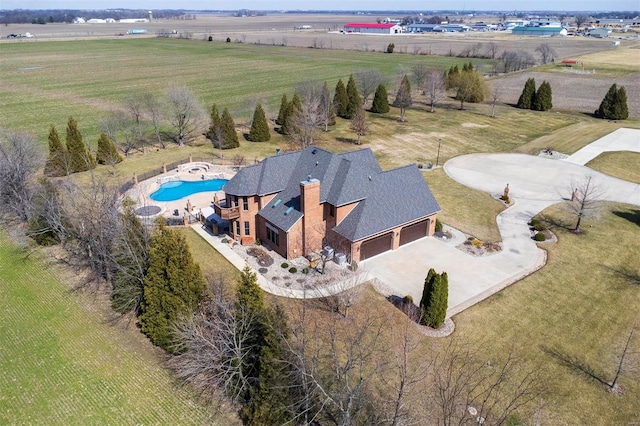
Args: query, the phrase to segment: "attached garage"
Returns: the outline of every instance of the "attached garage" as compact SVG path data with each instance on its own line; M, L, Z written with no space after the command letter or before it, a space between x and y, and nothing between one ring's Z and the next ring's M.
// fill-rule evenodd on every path
M360 261L370 258L374 256L382 253L391 249L393 242L393 232L389 232L378 237L366 241L361 244L360 251Z
M426 219L422 221L411 225L406 226L401 229L400 236L400 240L399 244L401 246L419 239L426 236L428 231L429 219Z

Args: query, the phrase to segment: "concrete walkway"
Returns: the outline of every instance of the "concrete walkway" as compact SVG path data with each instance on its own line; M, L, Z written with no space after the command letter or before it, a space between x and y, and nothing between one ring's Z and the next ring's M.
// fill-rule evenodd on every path
M584 165L599 155L603 152L618 151L629 151L640 152L640 132L636 129L621 128L613 132L586 146L564 160L575 164Z

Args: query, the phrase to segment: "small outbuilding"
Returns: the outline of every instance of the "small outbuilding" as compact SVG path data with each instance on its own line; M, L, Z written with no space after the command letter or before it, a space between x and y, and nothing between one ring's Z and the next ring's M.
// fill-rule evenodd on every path
M403 32L401 26L396 24L388 23L348 23L344 25L344 33L354 33L377 34L398 34Z
M597 28L593 29L588 32L588 36L596 38L608 38L611 31L609 28Z
M512 34L522 36L537 36L541 37L560 36L567 36L567 31L565 28L553 26L517 26L512 29Z

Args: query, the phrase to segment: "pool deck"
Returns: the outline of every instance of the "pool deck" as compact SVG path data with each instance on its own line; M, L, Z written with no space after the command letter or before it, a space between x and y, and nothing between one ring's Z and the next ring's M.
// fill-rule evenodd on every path
M184 164L178 169L173 169L149 179L140 182L125 194L136 203L136 208L155 205L160 207L161 211L160 215L167 217L181 217L187 213L187 203L191 203L193 215L201 209L207 207L212 206L215 194L219 194L219 197L224 198L224 191L211 191L192 194L178 200L165 202L152 200L149 196L160 187L161 183L168 182L172 180L191 181L199 181L203 179L203 174L190 172L189 164ZM211 165L207 175L209 179L218 178L230 179L237 173L233 166ZM179 215L173 215L177 209Z

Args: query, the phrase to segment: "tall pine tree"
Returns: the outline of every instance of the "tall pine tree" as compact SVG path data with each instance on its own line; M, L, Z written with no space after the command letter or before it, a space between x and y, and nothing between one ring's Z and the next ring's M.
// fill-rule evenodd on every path
M628 118L628 108L626 91L624 86L620 86L616 94L614 103L613 114L613 119L618 120L624 120Z
M357 86L353 74L349 78L346 89L347 94L348 98L348 102L344 117L347 119L351 119L355 114L358 109L362 104L362 100L357 88Z
M522 92L520 96L516 105L517 108L526 109L531 109L533 100L534 100L536 90L535 85L535 78L529 78L526 82Z
M396 97L392 105L400 109L400 121L405 122L405 117L406 109L412 105L411 88L409 80L407 75L405 74L402 79L396 95Z
M235 312L238 336L247 336L245 347L246 351L242 356L242 375L250 385L244 392L244 406L239 413L246 424L284 424L292 417L288 409L288 375L284 365L281 361L284 354L284 341L287 335L286 319L284 312L278 308L270 309L265 306L262 295L262 291L257 284L257 275L247 267L241 273L236 295L237 299Z
M256 142L264 142L270 140L270 134L268 125L264 111L261 104L257 104L253 116L251 128L249 133L247 137L249 141Z
M119 163L123 161L122 156L118 152L115 144L105 133L101 133L101 134L98 140L97 149L96 160L98 164L109 165L114 165Z
M212 106L210 114L210 126L206 134L206 136L212 143L216 147L220 145L221 133L221 121L218 109L215 103Z
M193 313L205 295L206 289L206 283L199 266L194 262L185 239L182 235L162 224L161 224L151 237L149 252L149 264L143 285L143 298L139 320L142 330L150 339L153 343L172 353L174 346L172 330L176 321Z
M425 325L425 313L427 306L431 306L431 301L433 286L433 281L437 273L433 268L430 268L424 282L422 297L419 305L420 309L420 323Z
M287 135L292 135L295 131L295 121L297 117L302 111L302 103L299 94L295 93L291 100L291 102L289 102L285 111L283 124L280 130L282 134Z
M73 117L69 117L67 125L66 136L66 149L69 163L69 167L72 173L81 172L95 168L96 164L95 160L84 143L82 135L79 130L76 121Z
M336 85L334 97L333 101L335 110L337 116L345 118L349 102L349 98L347 93L346 88L341 78Z
M389 105L387 92L386 88L383 84L379 84L376 90L371 108L371 112L376 113L388 113L390 109Z
M55 177L68 175L72 172L68 167L67 155L65 148L60 139L59 135L55 126L51 124L48 137L48 157L44 169L45 175Z
M432 276L430 288L430 294L428 304L424 306L424 324L436 329L440 328L445 321L448 302L448 276L446 272L441 273L443 274L436 274Z
M538 89L532 102L531 109L539 111L546 111L552 108L552 92L550 84L546 81L543 82Z
M286 111L289 105L289 103L286 94L283 94L281 101L278 117L276 120L276 124L281 126L284 125L286 116Z
M221 149L230 149L239 147L239 141L235 127L235 124L227 108L225 108L222 114L221 119L221 139L220 143L221 145Z

